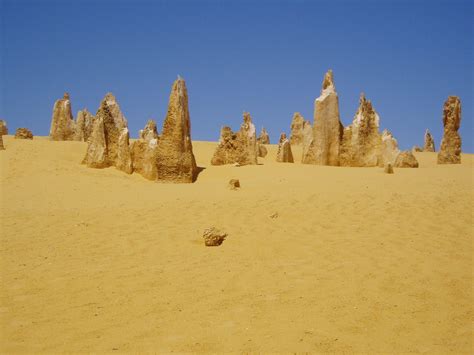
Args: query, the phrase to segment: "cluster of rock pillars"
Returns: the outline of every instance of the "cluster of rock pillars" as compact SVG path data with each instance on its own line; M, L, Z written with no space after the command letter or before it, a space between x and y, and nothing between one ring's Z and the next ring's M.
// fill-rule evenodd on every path
M161 134L157 130L156 122L150 119L139 133L139 139L130 144L128 124L114 96L109 92L102 101L95 116L85 109L78 112L76 122L73 117L68 93L55 102L49 138L57 141L72 140L88 142L87 150L82 163L92 168L103 168L113 166L128 174L135 172L150 180L168 182L188 183L195 181L199 170L193 153L187 91L184 79L178 78L173 84L169 100L168 109ZM358 108L352 123L345 128L340 121L338 96L334 84L333 74L330 69L324 77L320 96L315 100L313 125L298 113L294 114L291 124L291 133L289 139L284 132L280 135L277 157L278 162L294 163L291 145L302 145L302 163L306 164L353 167L385 167L385 172L393 172L392 167L418 167L418 163L411 151L400 151L396 140L388 130L379 133L380 119L370 100L361 94ZM227 126L221 128L219 143L211 160L212 165L234 164L239 165L256 165L259 157L265 157L267 153L265 145L270 143L268 132L263 128L258 138L249 112L244 112L242 125L237 133ZM461 139L458 132L461 119L461 105L459 97L450 95L444 105L443 114L444 131L438 158L438 164L456 164L461 162ZM423 149L416 146L413 150L435 152L435 146L433 136L426 129ZM14 138L32 139L33 135L26 128L19 128ZM0 119L0 149L4 149L1 134L8 134L6 123Z

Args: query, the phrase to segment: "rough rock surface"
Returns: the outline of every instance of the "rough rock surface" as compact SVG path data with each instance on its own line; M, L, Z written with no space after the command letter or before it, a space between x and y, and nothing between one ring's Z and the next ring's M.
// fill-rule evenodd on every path
M122 130L116 126L114 118L110 112L106 96L102 101L99 109L96 114L93 131L88 142L88 148L83 163L92 168L102 168L116 165L118 154L119 137Z
M294 161L290 142L287 138L285 133L281 133L279 143L278 150L276 160L278 162L284 162L293 163Z
M157 150L157 181L184 183L190 183L195 181L198 172L192 146L191 135L190 118L188 106L188 97L185 82L182 78L178 78L173 84L169 100L168 109L164 123Z
M126 127L121 130L118 141L117 159L115 164L116 168L127 173L128 174L132 174L133 170L133 167L129 142L129 131Z
M338 166L339 164L340 147L343 133L343 127L340 121L339 112L338 96L335 89L333 78L332 70L329 70L325 75L322 86L321 95L315 100L314 113L313 140L309 147L309 153L303 159L303 163L310 164Z
M71 109L71 104L68 93L65 93L62 99L57 100L54 105L53 109L53 113L50 130L50 140L60 141L73 140L75 135L75 125Z
M381 144L381 156L382 162L385 166L387 163L394 164L397 156L399 155L400 151L398 147L398 141L393 137L392 133L387 130L382 131Z
M266 148L263 144L257 143L257 147L258 157L260 157L264 158L268 153L267 149Z
M461 121L461 102L458 96L449 96L444 105L443 112L443 122L444 130L440 148L437 159L438 164L461 164L461 138L458 132Z
M159 138L155 120L149 120L146 125L145 128L139 131L139 139L133 142L131 146L131 155L134 171L140 174L147 179L152 180L156 180L158 176L157 173L157 151Z
M231 190L235 190L239 188L240 188L240 181L237 179L231 179L229 182L228 186Z
M310 122L309 121L305 121L303 126L303 130L302 151L302 163L305 158L309 160L309 161L313 161L314 159L313 150L309 151L312 144L313 138L313 129Z
M107 93L103 99L108 107L109 111L113 118L116 127L120 130L123 128L128 127L128 123L127 120L121 111L120 107L115 97L112 93Z
M270 144L270 140L269 135L265 128L263 126L260 135L257 140L258 143L263 144Z
M7 122L4 120L0 120L0 135L8 135L8 133Z
M150 140L159 138L156 122L152 119L150 119L142 130L139 131L139 138L149 142Z
M418 146L413 146L412 151L417 152L423 152L423 148L422 148Z
M290 144L293 145L298 145L303 144L303 140L304 136L303 132L305 123L310 121L305 121L304 117L298 112L295 112L292 119L290 129L291 127L290 138Z
M396 158L394 166L398 168L418 168L419 164L416 158L411 151L403 151Z
M257 164L257 148L255 127L251 120L250 113L244 112L244 121L241 126L239 132L236 133L232 132L231 128L226 126L222 128L218 147L217 147L215 152L211 161L211 165L219 165L237 163L240 165L244 165Z
M206 246L217 246L221 245L227 236L227 233L225 233L221 231L214 227L213 227L206 229L203 234L204 241Z
M383 166L382 158L380 154L381 146L381 136L379 133L379 117L373 108L371 102L362 94L360 98L360 102L359 107L352 124L344 129L340 155L340 166L364 167Z
M0 134L0 150L5 150L4 144L3 143L3 135Z
M391 163L386 163L384 167L384 172L388 174L393 174L394 172L393 167Z
M14 138L17 139L33 139L33 135L31 131L26 128L18 128L16 131Z
M105 133L104 117L98 113L97 118L94 123L93 131L88 142L88 146L86 151L86 155L83 160L82 163L92 168L104 168L110 166L109 162L107 159L107 149Z
M426 152L435 152L435 145L434 140L431 134L428 129L425 131L424 142L424 146L423 151Z
M134 171L140 174L145 178L152 181L156 180L158 176L157 171L157 154L158 140L159 139L155 138L148 141L141 139L134 141L131 146L131 155L133 167Z
M75 131L74 138L75 141L83 141L87 142L92 133L94 120L94 116L86 109L78 111L77 116L75 127Z

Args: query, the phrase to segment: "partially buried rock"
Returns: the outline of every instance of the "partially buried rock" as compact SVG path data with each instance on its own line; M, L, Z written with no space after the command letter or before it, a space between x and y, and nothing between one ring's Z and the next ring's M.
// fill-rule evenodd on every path
M8 133L7 122L4 120L0 120L0 135L8 135Z
M419 164L416 158L411 151L402 151L397 157L395 161L395 167L400 168L418 168Z
M382 166L383 162L381 156L381 136L379 132L379 117L372 105L371 101L366 99L365 95L361 94L358 110L351 125L344 129L340 153L340 165L354 167L369 167Z
M291 145L288 139L287 138L285 133L282 133L280 137L277 155L276 161L279 162L284 162L293 163L294 161L291 149Z
M231 179L229 182L228 187L232 190L238 190L236 189L240 188L240 183L238 179Z
M443 123L444 129L440 149L437 160L438 164L461 164L461 138L458 132L461 121L461 102L458 96L449 96L444 105L443 112Z
M0 150L5 150L5 148L3 142L3 135L0 135Z
M169 100L168 109L164 123L157 150L157 180L165 182L188 183L194 182L197 176L197 167L192 147L190 118L188 106L188 96L185 81L179 77L173 84Z
M266 148L263 144L257 143L258 158L259 157L260 157L264 158L268 153L268 152Z
M258 143L263 144L270 144L270 140L269 135L265 128L263 126L260 135L257 140Z
M422 148L419 146L415 146L417 145L413 146L412 151L417 152L423 152L423 148Z
M227 236L227 233L221 231L214 227L213 227L206 229L203 234L204 241L206 246L217 246L221 245Z
M428 129L425 131L424 142L424 146L423 151L426 152L435 152L435 145L434 140L431 134Z
M31 131L26 128L18 128L16 131L14 138L17 139L33 139L33 135Z
M237 163L239 165L256 165L258 153L257 148L255 128L249 113L245 112L244 115L244 121L241 126L239 132L233 133L230 127L225 126L221 129L221 133L218 145L211 161L211 165L220 165Z
M393 168L391 163L386 163L384 167L384 172L388 174L393 174L394 172Z
M56 141L62 141L73 140L75 136L75 125L72 114L70 98L68 93L65 93L62 99L58 99L55 103L53 109L53 113L50 130L50 139Z

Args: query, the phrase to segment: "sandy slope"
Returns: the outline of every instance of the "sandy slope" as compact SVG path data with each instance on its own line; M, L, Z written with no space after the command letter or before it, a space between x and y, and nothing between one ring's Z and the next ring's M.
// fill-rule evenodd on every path
M382 169L322 167L275 163L276 147L271 146L263 165L244 167L212 167L209 163L216 143L194 142L198 165L205 167L195 184L179 185L152 183L137 175L129 176L114 169L96 170L80 165L86 145L78 142L52 142L37 136L34 141L18 141L4 136L6 151L0 152L1 184L1 280L0 303L1 325L0 352L33 352L210 351L306 351L468 353L472 351L473 191L474 155L464 155L461 166L436 166L436 153L417 153L420 169L397 169L394 175L384 175ZM229 237L220 248L205 248L200 234L209 225L227 230ZM226 186L229 178L240 178L242 190L230 191ZM295 156L300 158L301 150L294 149Z

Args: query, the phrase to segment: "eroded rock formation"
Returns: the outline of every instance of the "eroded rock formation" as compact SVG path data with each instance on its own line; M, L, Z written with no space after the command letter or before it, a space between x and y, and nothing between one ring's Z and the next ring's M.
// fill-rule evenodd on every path
M14 138L17 139L33 139L33 135L31 131L26 128L18 128L16 131Z
M384 167L384 172L387 174L393 174L394 172L393 167L391 163L386 163Z
M86 109L78 111L76 120L75 129L74 140L79 141L83 141L87 142L92 133L94 120L94 116Z
M419 164L416 158L411 151L403 151L396 158L394 166L398 168L418 168Z
M133 142L131 146L131 154L134 171L140 174L147 179L152 180L157 180L157 159L158 135L156 123L154 120L149 120L146 125L145 128L139 131L139 139Z
M443 112L443 125L444 127L443 136L437 160L438 164L461 164L461 138L458 132L461 121L461 102L458 96L449 96L444 105Z
M315 101L313 135L313 140L308 149L312 151L303 158L303 163L310 164L338 166L339 162L340 147L343 131L343 127L340 121L339 113L338 96L335 89L332 70L329 70L325 75L322 86L321 95Z
M4 120L0 120L0 135L8 135L8 133L7 122Z
M311 146L313 139L313 129L309 121L305 121L303 125L303 129L302 148L302 163L305 158L309 161L313 161L315 159L314 157L313 150L310 151L309 149Z
M424 142L424 146L423 151L426 152L435 152L435 145L434 140L431 134L428 129L425 131Z
M234 190L238 190L236 189L240 188L240 181L237 179L232 179L230 180L228 185L229 189Z
M117 158L115 165L117 169L121 170L128 174L132 174L133 171L133 167L129 142L129 131L127 127L123 127L120 132L118 141Z
M265 128L263 126L260 135L257 140L258 143L263 144L270 144L270 140L269 135Z
M69 94L65 93L62 99L57 100L54 105L53 109L53 113L51 125L50 130L50 140L60 141L73 140L75 133L75 125L71 109L71 104Z
M400 152L397 140L393 136L391 132L387 130L382 131L381 144L381 156L382 164L386 165L387 164L394 164L396 159Z
M278 162L284 162L293 163L294 161L290 142L287 138L285 133L282 133L280 136L278 150L276 160Z
M343 133L343 137L340 154L340 166L366 167L383 166L383 162L380 153L382 140L379 131L379 117L373 108L371 102L365 98L364 94L361 94L359 107L352 124L344 129Z
M158 139L159 137L156 122L152 119L150 119L142 130L139 131L139 138L145 140L145 141L149 141L152 139Z
M0 150L5 150L5 148L3 142L3 136L4 135L0 134Z
M227 236L227 233L221 231L214 227L213 227L206 229L203 234L203 238L206 246L217 246L221 245Z
M240 165L248 165L257 164L257 150L255 126L252 122L250 114L246 112L244 114L244 121L241 126L239 132L236 133L232 132L231 128L226 126L221 129L221 134L218 146L211 161L211 165L219 165L237 163Z
M259 143L257 143L257 147L258 157L260 157L265 158L268 153L267 149L266 148L263 144Z
M133 142L131 146L131 155L133 166L134 171L140 174L145 178L152 181L157 180L157 155L158 139L154 138L148 141L143 139L140 139Z
M92 168L104 168L110 166L116 166L118 156L119 144L119 139L122 129L117 127L109 107L106 96L102 101L99 109L96 114L93 130L90 138L88 141L88 148L83 163Z
M293 145L298 145L303 144L304 134L304 128L305 124L310 124L310 122L309 121L305 121L304 117L298 112L295 112L292 119L290 129L291 127L290 138L290 144Z
M123 114L117 101L115 97L112 93L107 93L103 100L106 104L108 107L110 113L113 118L115 125L119 130L128 127L128 123L127 120Z
M194 182L197 175L197 168L192 146L190 120L188 105L188 97L185 82L182 78L178 78L173 84L169 100L167 115L165 119L157 150L157 181L188 183Z

